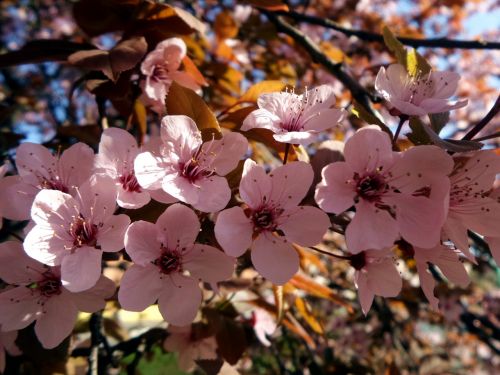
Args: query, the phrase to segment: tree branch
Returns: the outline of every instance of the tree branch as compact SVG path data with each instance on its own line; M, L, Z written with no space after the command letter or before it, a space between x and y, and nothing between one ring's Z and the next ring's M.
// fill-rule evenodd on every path
M351 93L354 99L368 111L369 113L378 118L380 118L373 109L370 102L377 102L381 100L375 95L370 93L345 71L342 63L335 63L329 59L313 41L306 35L272 12L261 9L259 10L267 16L270 21L276 26L277 30L286 34L291 37L306 50L314 61L322 65L346 87Z
M462 139L465 140L470 140L482 130L500 111L500 95L499 95L496 100L494 105L493 106L483 119L478 122Z
M414 47L452 48L467 49L500 49L500 42L494 42L478 40L458 40L443 38L431 38L427 39L403 37L396 37L402 44ZM291 11L290 12L280 11L276 11L275 14L285 16L293 19L297 22L302 22L321 26L335 30L347 36L354 36L364 41L371 42L384 42L382 34L360 30L345 28L336 22L326 18L321 18Z

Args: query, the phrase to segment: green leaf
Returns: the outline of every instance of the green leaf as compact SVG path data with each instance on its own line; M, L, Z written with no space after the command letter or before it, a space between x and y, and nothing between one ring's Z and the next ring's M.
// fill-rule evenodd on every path
M443 127L448 123L450 115L450 111L446 112L433 114L429 114L429 116L431 127L437 134L439 134Z
M434 144L430 138L425 129L425 125L419 118L415 117L411 117L409 121L409 125L412 131L406 135L410 141L416 145L423 145Z

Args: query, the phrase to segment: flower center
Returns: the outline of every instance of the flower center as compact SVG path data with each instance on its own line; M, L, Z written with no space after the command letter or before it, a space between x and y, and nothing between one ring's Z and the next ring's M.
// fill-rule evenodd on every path
M97 235L98 229L97 225L93 224L89 221L83 218L80 214L73 222L70 226L70 234L74 240L73 245L77 247L88 246L95 247L97 240Z
M154 261L154 264L159 267L160 271L165 274L177 273L182 272L182 256L180 252L176 250L170 250L162 247L162 252L161 256Z
M364 251L357 254L354 254L349 257L350 259L350 263L353 268L357 270L361 270L366 264L366 256Z
M68 193L68 188L57 178L49 180L49 179L42 177L40 179L39 177L40 183L40 187L43 189L53 190L57 190L62 192L64 193Z
M142 191L140 186L137 180L134 172L133 171L129 173L119 177L119 180L122 185L123 189L128 192L135 192L139 193Z
M430 73L425 76L408 77L404 85L405 87L405 99L409 102L418 105L422 102L425 98L432 97L435 91L435 83Z
M255 227L264 230L274 230L276 226L274 222L274 218L275 214L273 211L268 208L264 208L258 211L257 211L252 214L252 220L254 224Z
M372 202L377 201L386 189L387 185L383 176L377 173L371 174L361 177L355 174L354 179L356 182L356 191L358 195L365 200Z
M169 72L167 68L163 65L156 65L154 68L152 76L156 81L169 81Z
M187 162L181 165L181 170L182 176L188 179L192 183L198 179L202 177L209 177L214 174L214 171L208 170L200 165L199 161L194 157Z
M61 290L62 284L60 278L55 275L49 270L43 273L43 280L37 282L30 285L30 289L31 288L39 292L41 296L48 298L59 295L63 292Z

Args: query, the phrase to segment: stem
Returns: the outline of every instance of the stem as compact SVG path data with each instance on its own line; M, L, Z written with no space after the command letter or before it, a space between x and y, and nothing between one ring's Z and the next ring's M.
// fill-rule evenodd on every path
M470 140L482 130L500 111L500 95L499 95L496 100L493 106L483 119L478 122L462 139L465 140Z
M475 138L474 141L482 141L495 138L500 137L500 131L496 132L486 136L478 138Z
M287 162L288 156L290 149L290 145L291 144L287 143L285 144L285 148L283 160L283 164L284 166Z
M396 143L403 125L409 118L407 115L400 115L400 120L397 128L393 138L393 143L392 141L393 148L396 147Z
M336 258L339 259L345 260L349 260L351 259L350 257L338 255L324 250L320 249L316 247L311 246L307 248L309 248L319 252L325 255L331 256Z
M101 312L96 312L91 315L89 322L90 329L91 335L91 343L90 354L88 359L89 363L88 375L98 375L98 371L99 347L101 339L101 334L102 316Z

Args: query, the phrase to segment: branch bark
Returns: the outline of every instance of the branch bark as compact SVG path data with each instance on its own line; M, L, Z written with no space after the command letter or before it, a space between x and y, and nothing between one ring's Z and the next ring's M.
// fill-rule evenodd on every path
M471 140L475 136L500 112L500 95L499 95L496 100L494 105L493 106L483 119L478 122L462 139L465 140Z
M396 37L402 44L416 48L421 47L470 49L488 49L495 50L500 49L500 42L496 42L477 40L459 40L443 38L432 38L426 39L420 38ZM289 17L293 19L297 22L302 22L321 26L335 30L347 36L354 36L364 41L371 42L384 42L382 34L360 30L345 28L336 22L326 18L321 18L291 11L290 12L278 11L273 14Z

